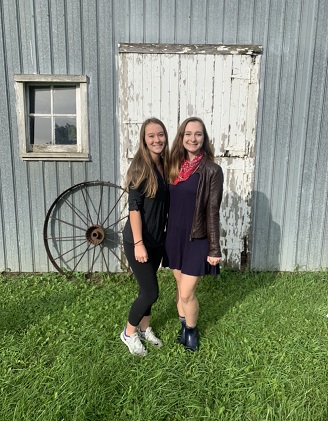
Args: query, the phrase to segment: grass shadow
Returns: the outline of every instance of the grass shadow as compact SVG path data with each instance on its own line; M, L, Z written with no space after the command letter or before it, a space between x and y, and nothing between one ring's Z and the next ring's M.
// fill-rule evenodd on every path
M220 275L216 277L207 276L202 279L197 290L197 296L200 304L199 323L201 329L206 329L211 326L217 324L219 320L223 318L232 308L240 306L248 295L260 288L266 287L274 283L278 272L256 272L246 271L242 272L226 269L222 269Z
M80 289L71 283L68 284L69 288L63 288L59 285L67 282L66 279L60 281L56 276L39 274L37 275L25 276L25 280L19 276L11 281L3 291L3 297L5 294L6 300L0 308L0 335L6 333L20 334L25 331L31 326L39 324L45 318L62 311L66 307L70 307L81 293Z
M199 318L199 326L201 330L205 330L209 327L218 323L219 320L234 307L240 305L250 293L259 288L265 287L275 282L277 272L255 272L247 271L241 272L228 269L221 269L221 274L215 277L211 276L206 276L201 279L196 292L200 307ZM158 275L160 288L160 296L158 301L154 306L154 310L152 314L153 323L162 326L176 322L176 328L179 328L175 297L175 280L172 271L168 269L164 269L159 271Z

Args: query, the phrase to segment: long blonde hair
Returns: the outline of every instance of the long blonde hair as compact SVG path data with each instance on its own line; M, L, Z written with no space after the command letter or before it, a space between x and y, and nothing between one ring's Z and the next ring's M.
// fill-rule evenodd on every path
M168 137L167 130L163 122L156 118L152 117L144 121L140 130L139 147L133 159L127 172L126 183L126 187L130 186L132 188L138 188L142 182L145 182L144 190L143 193L148 197L155 197L158 187L157 179L154 167L154 162L151 156L145 140L145 130L147 125L152 123L160 125L163 129L166 140L165 146L161 155L163 163L164 178L167 180L169 164L169 156Z
M214 155L212 146L210 142L209 137L204 123L201 118L195 117L190 117L183 121L179 127L172 146L170 157L169 174L168 179L169 183L173 183L173 182L177 177L179 173L180 167L182 162L187 156L187 152L183 145L183 139L186 127L189 122L197 122L201 123L204 137L204 141L201 150L214 162Z

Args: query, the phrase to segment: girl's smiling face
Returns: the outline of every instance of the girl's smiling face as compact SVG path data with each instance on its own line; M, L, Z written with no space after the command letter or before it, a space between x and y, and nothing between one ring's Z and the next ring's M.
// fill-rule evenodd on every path
M188 153L188 159L191 160L199 153L203 145L204 141L204 137L203 128L201 123L197 121L191 121L186 125L183 140L183 145L185 149Z
M154 123L149 123L145 128L145 141L146 145L150 152L150 154L153 159L158 157L163 151L165 147L167 140L163 129L161 125Z

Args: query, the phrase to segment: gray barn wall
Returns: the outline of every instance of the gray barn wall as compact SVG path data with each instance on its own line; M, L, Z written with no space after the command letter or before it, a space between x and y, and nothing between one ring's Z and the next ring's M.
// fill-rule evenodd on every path
M296 267L313 270L328 266L328 170L327 114L328 2L323 0L114 0L0 0L0 257L0 270L25 271L52 271L43 246L42 229L46 211L58 194L73 184L86 180L100 179L114 181L119 171L117 112L116 108L118 79L116 65L119 43L169 43L258 44L264 47L261 70L253 213L253 231L251 249L251 267L262 270L269 269L292 270ZM86 74L89 78L90 145L92 160L88 162L37 162L21 161L19 156L13 75L25 73Z

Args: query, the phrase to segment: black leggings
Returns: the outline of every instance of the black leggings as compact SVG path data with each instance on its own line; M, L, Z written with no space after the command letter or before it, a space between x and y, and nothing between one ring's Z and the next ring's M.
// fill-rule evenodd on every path
M153 248L147 247L148 261L143 263L136 261L134 253L134 244L124 241L123 242L125 253L135 277L139 285L139 295L133 303L129 312L128 321L132 326L138 326L143 317L151 315L151 306L157 301L159 293L158 282L156 274L163 256L163 246Z

